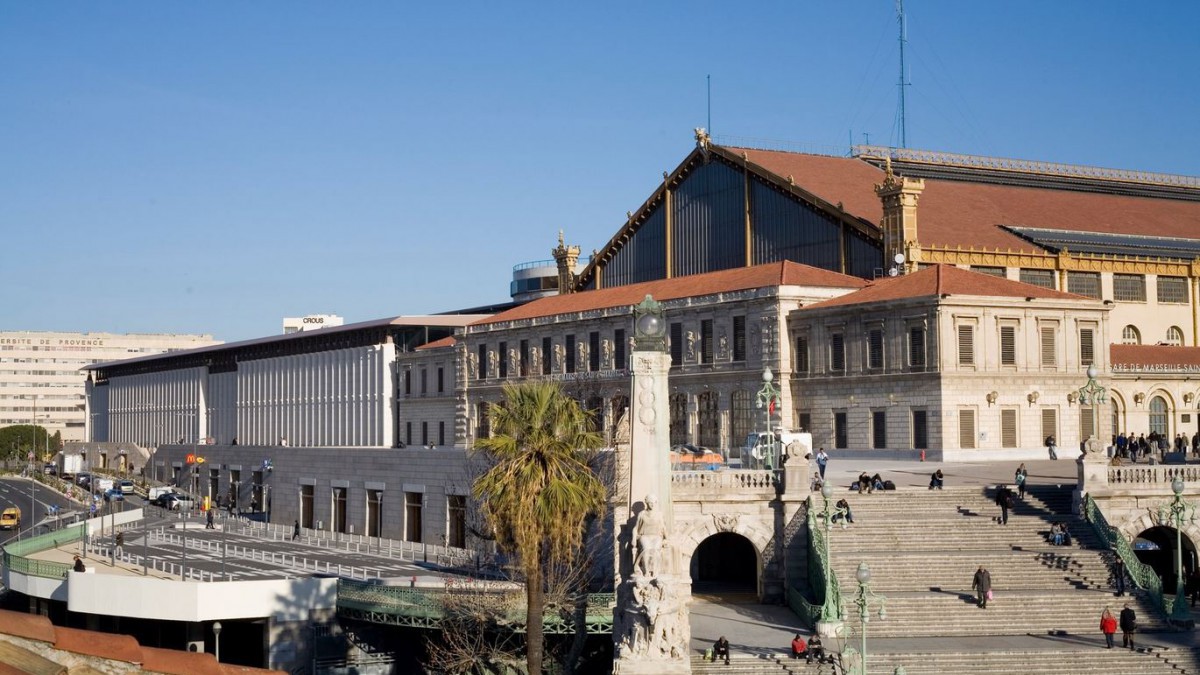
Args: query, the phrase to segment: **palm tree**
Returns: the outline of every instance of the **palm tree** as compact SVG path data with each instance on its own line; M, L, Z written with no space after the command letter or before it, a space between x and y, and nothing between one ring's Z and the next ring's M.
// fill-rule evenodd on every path
M476 450L484 452L494 464L473 483L473 493L496 534L500 546L517 557L526 584L526 661L530 675L541 675L544 656L543 620L546 566L568 561L580 547L586 518L602 513L606 501L604 486L587 464L588 453L603 446L602 436L590 430L589 415L555 383L527 383L505 386L502 403L488 407L492 436L476 441Z

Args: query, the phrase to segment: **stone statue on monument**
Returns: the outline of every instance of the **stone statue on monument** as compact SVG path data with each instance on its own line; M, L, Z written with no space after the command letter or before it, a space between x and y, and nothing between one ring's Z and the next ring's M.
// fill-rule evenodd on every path
M656 509L658 501L656 496L652 494L646 497L644 501L645 507L637 516L634 531L636 550L633 562L634 574L650 577L658 577L664 539L667 533L665 523L661 515Z

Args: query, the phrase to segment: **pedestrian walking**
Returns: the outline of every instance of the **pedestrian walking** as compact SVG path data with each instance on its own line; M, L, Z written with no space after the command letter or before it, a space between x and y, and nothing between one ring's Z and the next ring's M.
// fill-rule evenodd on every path
M1117 627L1117 620L1107 606L1103 611L1100 622L1100 629L1104 635L1106 641L1106 645L1108 649L1114 648L1114 638Z
M1125 595L1125 574L1126 572L1125 565L1119 555L1117 555L1114 562L1113 571L1114 584L1116 588L1116 596L1120 597Z
M992 585L990 573L984 566L980 565L975 573L972 584L972 589L976 591L977 597L977 606L986 609L988 600L992 597Z
M206 529L215 529L214 518L214 512L211 507L207 510L206 517Z
M1050 460L1058 460L1056 449L1057 444L1054 435L1052 434L1046 437L1045 442L1048 449Z
M824 479L826 471L826 466L830 458L822 446L816 455L816 460L822 480Z
M123 554L124 538L124 532L118 532L115 536L115 555L119 557Z
M1135 650L1134 639L1134 634L1136 630L1136 613L1127 602L1119 615L1119 626L1123 633L1123 647L1127 647L1132 650Z
M1021 463L1015 473L1014 477L1018 492L1018 496L1023 500L1026 495L1026 484L1028 473L1024 463Z
M1008 520L1009 510L1014 506L1014 499L1011 490L1005 485L1001 485L997 487L995 502L1001 508L1001 514L998 520L998 524L1007 525Z
M300 536L301 528L298 518L294 523L292 538L293 541L297 540Z

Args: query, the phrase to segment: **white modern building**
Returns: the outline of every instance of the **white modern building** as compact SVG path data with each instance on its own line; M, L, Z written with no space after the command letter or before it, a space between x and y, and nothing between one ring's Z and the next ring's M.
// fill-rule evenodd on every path
M84 383L87 375L80 369L92 363L115 361L219 344L211 335L82 333L34 331L0 331L0 427L24 424L36 424L47 428L50 434L61 432L65 441L83 441L86 423Z

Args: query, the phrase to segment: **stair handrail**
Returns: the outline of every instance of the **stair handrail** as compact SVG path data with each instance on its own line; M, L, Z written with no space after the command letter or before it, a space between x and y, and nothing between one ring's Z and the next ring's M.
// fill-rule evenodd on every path
M1098 504L1089 494L1084 494L1084 511L1085 517L1099 537L1116 553L1123 562L1130 577L1138 588L1147 592L1157 608L1164 612L1168 610L1162 587L1162 580L1153 569L1139 560L1130 542L1115 528L1109 524Z
M806 500L807 513L808 541L808 576L809 588L820 602L814 603L810 602L801 594L793 589L789 589L789 603L794 611L813 626L819 621L831 622L840 620L842 616L841 605L841 596L836 574L826 553L825 533L818 518L812 496Z

